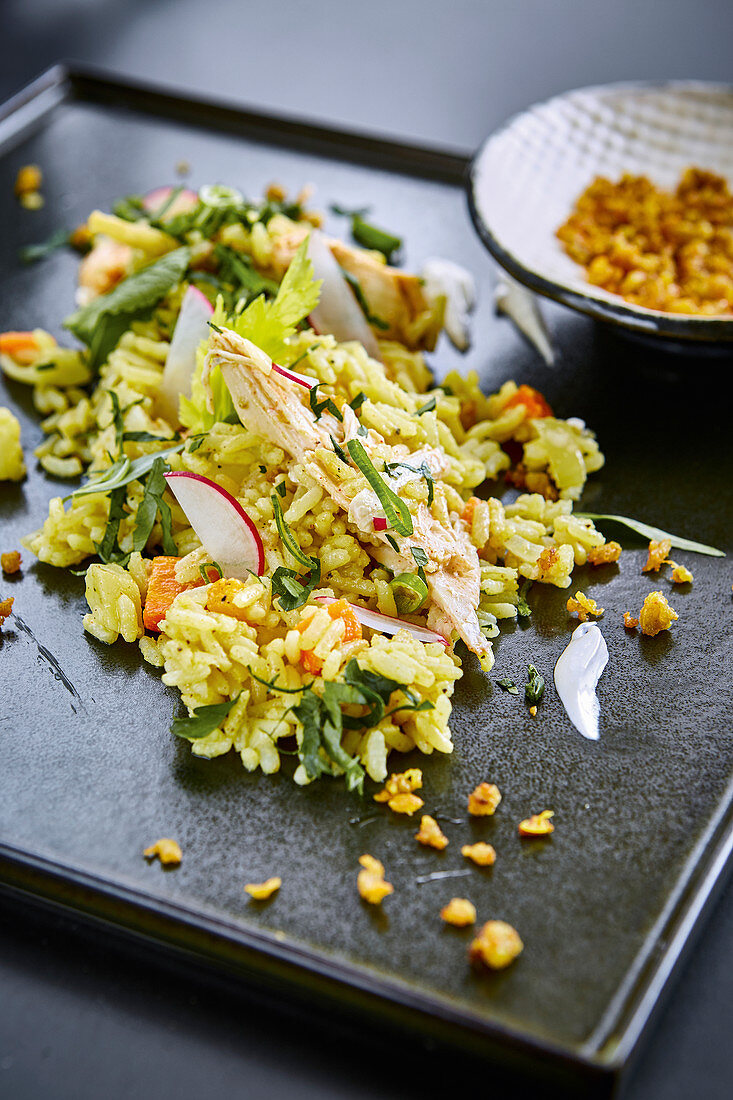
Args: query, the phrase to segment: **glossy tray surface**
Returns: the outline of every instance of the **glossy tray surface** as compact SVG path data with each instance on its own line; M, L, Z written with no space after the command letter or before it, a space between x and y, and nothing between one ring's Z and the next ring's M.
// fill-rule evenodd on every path
M579 570L573 581L607 608L602 624L612 658L599 689L603 717L600 743L586 742L572 729L551 686L536 721L494 682L503 675L522 682L530 660L548 679L573 625L564 609L568 592L534 586L530 626L503 629L494 674L487 679L470 656L455 698L453 756L403 759L424 769L427 811L443 814L451 845L442 855L415 844L416 825L323 781L301 791L286 776L247 775L236 758L200 761L167 732L178 703L132 645L104 646L82 632L83 580L26 559L21 579L2 582L18 613L2 634L3 693L0 702L0 878L206 954L263 969L277 962L294 985L317 973L330 995L347 999L358 989L403 1010L409 1022L443 1021L455 1033L590 1068L622 1066L700 908L725 863L730 837L733 731L730 720L730 571L727 560L678 555L696 574L691 592L671 592L668 580L642 578L643 549L626 551L620 569ZM449 256L475 272L480 292L472 350L463 358L442 342L431 360L438 376L457 364L478 371L487 390L514 376L542 389L559 415L581 415L597 432L608 463L588 484L583 505L590 511L627 513L730 551L728 402L702 402L703 392L724 392L728 382L702 371L695 385L668 364L609 342L585 319L548 308L560 366L548 371L491 307L493 275L464 205L461 158L327 131L175 98L83 73L55 70L0 118L0 329L46 327L61 337L60 321L73 307L75 258L60 253L33 268L20 265L17 250L121 196L173 180L177 161L192 164L191 185L224 180L255 196L272 179L294 190L312 182L315 205L372 206L375 221L404 234L406 267L418 268L427 256ZM494 976L477 976L464 962L469 933L442 927L437 911L453 895L472 897L481 918L502 917L519 928L527 948L514 968ZM68 491L33 466L25 483L0 489L3 551L42 522L49 497ZM681 616L671 632L652 639L626 635L621 617L655 587L664 590ZM382 859L396 891L379 912L360 903L354 884L358 858L365 850ZM18 209L11 196L17 168L32 161L43 166L46 207L35 215ZM20 415L27 456L43 435L26 389L4 380L0 400ZM497 782L505 797L496 816L484 824L466 819L466 794L485 777ZM160 836L176 836L185 853L181 868L167 873L141 859L142 848ZM526 845L517 838L516 821L547 806L556 812L553 838ZM467 870L459 846L474 839L489 839L499 854L493 870ZM242 883L281 874L283 889L267 906L248 904ZM424 879L436 870L464 872L458 877Z

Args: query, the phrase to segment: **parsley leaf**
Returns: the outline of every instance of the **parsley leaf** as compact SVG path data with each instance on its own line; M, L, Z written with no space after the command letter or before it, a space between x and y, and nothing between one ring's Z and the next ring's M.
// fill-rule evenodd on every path
M526 618L531 616L532 611L526 599L526 595L531 585L532 581L528 579L524 581L519 590L518 596L517 613L519 617Z
M413 557L417 565L424 567L428 564L429 560L428 556L425 551L425 550L420 547L412 546L410 549Z
M170 731L177 736L190 740L197 740L206 737L221 725L239 698L239 694L233 698L216 704L205 705L195 709L190 717L174 719Z
M420 474L426 481L428 488L428 508L433 503L434 497L434 480L430 469L426 462L422 462L419 467L417 467L405 462L395 462L391 463L385 462L385 471L391 475L400 468L406 469L412 472Z
M505 678L495 681L499 686L510 694L514 695L518 695L519 691L515 683L509 678Z

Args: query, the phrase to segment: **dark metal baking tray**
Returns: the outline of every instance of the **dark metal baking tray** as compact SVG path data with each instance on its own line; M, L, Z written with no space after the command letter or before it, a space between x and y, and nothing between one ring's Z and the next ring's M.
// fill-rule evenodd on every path
M176 699L130 645L106 647L82 632L83 580L26 559L20 579L2 579L18 613L3 631L0 715L0 882L217 965L249 983L270 982L283 997L319 1002L471 1047L495 1059L604 1092L616 1084L722 873L731 847L730 576L723 560L691 556L695 585L670 597L681 616L670 633L647 639L625 634L620 615L669 581L642 577L643 549L635 549L614 566L576 572L573 590L589 586L607 611L602 622L612 658L599 690L603 711L601 742L585 742L570 726L551 687L535 721L467 656L453 714L454 755L406 760L424 767L427 809L462 822L445 825L452 845L440 855L414 843L415 822L390 815L325 781L298 790L287 776L248 775L235 758L200 761L168 733ZM176 162L190 161L192 185L221 179L255 195L272 179L294 190L313 182L316 204L372 205L375 220L405 235L405 264L416 267L429 255L448 255L472 269L480 287L472 350L463 358L442 342L430 361L439 376L454 365L477 370L487 390L513 376L543 389L559 415L582 415L598 433L608 464L588 484L584 502L588 510L631 514L730 551L729 381L701 362L694 383L667 358L640 353L554 305L548 310L559 367L546 369L490 304L494 274L471 228L462 189L467 160L458 155L324 128L198 100L73 66L53 68L0 111L0 329L44 326L61 336L60 320L72 307L75 259L61 253L32 268L21 265L17 250L124 194L172 181ZM506 627L497 643L496 675L521 680L530 660L548 677L570 634L565 592L535 585L531 625ZM527 947L506 973L478 976L464 961L469 933L441 927L437 910L455 893L473 898L481 918L502 917L518 926ZM30 462L27 481L2 487L2 550L43 521L49 497L67 491ZM366 850L383 859L396 892L379 913L361 903L355 891L356 858ZM43 166L46 206L38 213L23 212L11 198L15 172L29 161ZM465 820L466 792L488 776L505 792L500 811L485 824ZM500 855L494 869L423 881L434 871L465 871L459 845L472 838L491 840ZM5 380L2 398L20 416L27 455L42 435L26 389ZM141 848L163 834L177 837L185 854L180 869L167 873L142 861ZM557 831L548 840L522 845L515 830L518 819L551 805ZM284 886L269 905L248 903L242 884L277 872Z

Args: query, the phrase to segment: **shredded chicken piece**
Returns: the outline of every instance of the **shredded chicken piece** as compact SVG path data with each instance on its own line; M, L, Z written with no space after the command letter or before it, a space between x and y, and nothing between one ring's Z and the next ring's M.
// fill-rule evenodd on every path
M620 544L614 541L610 541L600 546L588 549L587 557L588 563L593 566L611 563L618 561L622 551Z
M317 419L299 391L304 389L272 371L271 359L254 344L227 328L211 335L202 378L206 388L212 367L219 365L241 421L248 429L287 451L348 515L353 502L347 495L343 484L318 462L319 452L334 452L333 441L343 442L344 428L353 429L353 422L346 417L343 425L327 412ZM420 503L413 518L413 535L401 536L391 532L369 532L370 538L384 543L371 554L395 573L415 569L411 548L422 548L432 563L425 572L431 599L427 626L448 638L456 631L469 648L481 658L490 659L491 648L481 631L476 613L480 595L480 562L464 523L458 516L448 528L435 519L425 504ZM440 453L433 448L425 448L415 456L424 455L426 460L435 470ZM387 540L388 535L396 541L399 551L392 549ZM405 459L412 459L406 448Z
M477 842L471 845L463 845L461 849L461 854L479 866L490 866L494 864L496 860L496 852L492 845L484 842Z
M469 946L469 958L472 963L479 963L491 969L502 969L508 966L523 950L523 943L517 931L508 923L498 920L493 920L484 924L478 935Z
M597 606L596 601L578 590L574 596L567 599L567 610L571 613L577 613L580 622L587 622L590 616L599 617L603 614L604 609Z
M151 860L157 856L161 864L165 866L175 866L180 864L182 860L182 855L181 848L175 840L168 838L161 838L152 845L145 849L143 853L144 857Z
M431 815L423 815L421 819L420 829L415 835L415 839L424 846L433 848L437 850L443 850L449 845L449 840L442 831L436 820Z
M639 623L642 633L649 636L655 636L661 632L668 629L673 621L679 618L678 614L674 611L661 591L655 591L648 594L639 613Z
M502 798L499 788L494 784L483 782L469 795L468 804L468 813L474 816L489 816L494 814Z
M435 325L421 325L421 317L430 313L430 304L425 295L421 279L384 263L372 253L347 244L335 238L326 238L326 243L340 266L358 282L371 314L388 326L378 332L381 338L398 340L411 348L422 346L432 349L435 342ZM279 278L283 276L298 248L310 230L310 224L300 224L278 238L273 244L272 265L274 274Z
M281 877L269 877L266 881L259 883L249 883L244 886L244 890L255 900L265 900L269 898L280 889L282 882Z
M358 858L362 868L357 877L357 886L360 896L370 904L381 904L382 899L393 892L393 886L384 879L385 870L383 864L367 853Z
M452 898L448 904L442 908L440 914L443 921L457 927L465 927L476 922L476 911L475 907L468 899L460 898Z
M671 549L671 542L667 539L663 539L658 541L652 539L649 543L648 552L648 559L642 570L644 572L658 571L667 559Z

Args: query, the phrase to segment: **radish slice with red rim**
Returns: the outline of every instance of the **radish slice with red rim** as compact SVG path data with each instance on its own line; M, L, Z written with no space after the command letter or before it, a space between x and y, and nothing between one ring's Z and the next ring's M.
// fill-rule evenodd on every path
M224 577L245 580L250 573L260 576L264 573L265 563L263 543L257 528L242 506L231 494L208 478L188 472L171 472L164 475L170 488L210 558L220 566Z
M319 303L309 317L315 332L330 334L339 342L358 340L372 358L381 359L377 341L359 305L323 235L314 229L309 236L308 256L313 266L314 279L322 281Z
M310 390L314 387L319 385L319 380L315 378L306 376L279 365L274 362L272 364L272 370L286 379L296 383Z
M349 605L362 625L374 630L393 635L404 629L419 641L426 643L437 642L445 646L451 644L444 636L426 627L421 627L410 622L367 609L355 604L350 603ZM321 596L316 596L314 601L325 604L330 604L336 602L335 597Z
M197 205L199 200L196 192L190 189L183 189L176 196L165 211L162 218L163 222L179 214L185 213L191 210ZM173 186L161 186L150 191L142 200L143 207L148 214L153 214L162 207L171 196L174 190Z
M158 395L158 404L163 415L173 424L179 423L179 399L181 395L190 396L192 379L196 363L196 351L201 341L207 339L209 332L208 322L213 313L213 308L204 294L193 286L189 286L185 293L168 353Z

